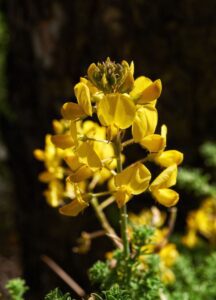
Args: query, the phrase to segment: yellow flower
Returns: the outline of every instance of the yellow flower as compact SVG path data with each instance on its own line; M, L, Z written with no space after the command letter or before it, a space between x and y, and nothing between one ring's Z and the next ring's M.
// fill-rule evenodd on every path
M139 163L134 163L136 164L131 165L115 176L114 181L115 179L115 186L117 187L116 198L117 203L119 207L121 207L130 199L131 195L136 195L140 194L146 190L148 188L149 182L151 178L151 174L150 172L143 164Z
M81 193L77 184L74 184L75 194L76 194L76 198L72 200L69 204L65 205L59 209L59 212L64 215L69 216L76 216L87 207L89 206L88 202L84 200L84 199Z
M46 170L40 173L39 176L39 180L46 183L52 181L50 180L59 179L63 179L64 173L64 169L61 164L64 151L55 147L51 141L51 135L47 134L45 138L45 148L44 150L38 149L34 150L34 154L35 158L41 161L44 161L44 163Z
M151 153L156 154L163 150L166 144L164 137L158 134L153 134L145 137L140 141L140 145L145 148Z
M98 93L99 91L91 82L91 81L86 78L82 77L80 78L80 82L82 82L88 86L90 93L91 97L92 98L90 99L94 101L94 95Z
M151 183L150 188L149 188L152 193L153 197L161 204L168 207L175 205L178 201L179 197L178 193L173 190L168 188L176 184L177 172L177 167L176 165L172 165L167 168Z
M136 112L135 118L132 125L132 135L134 139L135 142L140 142L145 136L150 135L154 133L157 125L158 118L157 111L154 105L150 104L143 106L138 106L138 108Z
M61 113L64 119L67 120L75 120L84 116L85 114L85 112L81 105L80 105L76 103L71 102L68 102L64 103L61 109Z
M183 237L183 243L187 245L189 247L193 247L199 241L199 237L203 236L205 239L209 240L210 243L214 245L216 244L216 202L214 197L209 197L202 202L201 206L197 210L190 212L187 218L187 232L186 236Z
M48 188L48 189L44 191L44 196L46 197L47 203L53 207L57 207L65 202L63 200L64 191L64 187L61 181L57 180L53 180L49 183Z
M57 134L61 134L68 130L69 130L70 122L66 120L62 119L58 120L54 119L52 122L53 128L55 133Z
M199 240L199 238L198 238L196 230L190 229L189 229L186 235L184 235L181 239L182 243L189 248L194 248L197 244Z
M84 83L83 82L79 82L79 83L75 85L74 89L75 95L77 99L78 103L82 108L87 115L92 116L92 109L90 93L88 86Z
M95 171L101 168L102 166L101 160L95 151L93 147L90 143L86 142L84 142L77 148L76 153L79 158L79 160L80 162L85 164L90 167L93 171Z
M132 91L131 90L130 95L134 100L136 104L145 104L152 101L156 100L160 96L162 89L162 85L160 80L159 79L153 82L152 81L152 80L146 77L142 76L136 79L134 83L134 87Z
M166 267L171 267L176 261L179 256L179 254L176 248L176 245L171 243L169 243L163 247L162 248L159 253L161 259Z
M67 164L70 168L71 169L69 174L68 179L69 180L72 182L80 182L85 180L89 178L93 175L93 172L90 167L82 163L80 163L79 159L75 154L74 156L66 157L65 156L65 160Z
M102 167L101 161L92 147L92 146L87 143L83 143L82 145L77 148L76 155L68 156L64 158L67 164L70 168L71 169L71 173L68 177L70 181L75 182L80 182L89 178L94 174L94 172Z
M136 108L134 103L133 102L127 94L114 93L112 94L108 94L103 97L98 104L97 112L100 123L104 126L106 126L115 125L121 129L125 129L131 126L133 121L135 117Z
M74 141L71 135L69 134L59 134L57 135L53 135L51 138L52 143L57 147L61 149L66 149L74 146Z
M176 278L174 272L170 269L165 267L161 267L161 272L162 272L161 277L162 283L163 281L166 285L173 284L175 282Z
M178 165L182 163L183 159L183 153L179 152L181 151L173 150L168 150L161 153L153 159L158 164L163 167L168 167L174 164Z

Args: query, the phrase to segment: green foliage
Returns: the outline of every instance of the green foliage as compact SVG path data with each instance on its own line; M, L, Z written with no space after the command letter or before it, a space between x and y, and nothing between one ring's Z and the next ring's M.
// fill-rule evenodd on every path
M55 289L51 291L45 296L44 300L72 300L72 299L69 293L63 294L60 290L59 288L55 288Z
M25 280L24 280L20 278L15 278L7 282L6 289L7 289L10 296L11 300L24 300L24 298L23 296L28 289L29 289L26 284Z
M185 168L179 168L178 183L179 187L183 189L185 189L193 193L198 196L211 196L215 197L216 195L216 188L214 184L212 184L212 180L214 180L213 176L213 172L212 175L204 173L202 169L196 168L189 168L183 167ZM216 143L212 142L205 142L200 148L200 152L202 155L204 159L204 163L209 167L215 168L216 166Z
M216 284L215 286L216 271L215 267L216 263L216 251L209 255L200 251L187 252L180 257L178 261L174 267L174 271L176 276L176 281L174 285L169 287L169 299L174 300L201 300L205 299L212 300L216 299Z
M211 178L209 174L204 174L202 170L198 169L183 168L179 168L178 181L178 186L183 189L185 189L193 193L198 196L216 196L216 188L215 186L210 184L209 181Z
M93 284L101 284L105 281L108 276L110 271L108 266L105 262L99 261L97 261L91 268L89 271L89 276Z
M132 240L133 244L134 254L125 261L124 256L121 250L118 250L113 253L113 259L104 263L98 262L90 269L89 273L90 281L98 286L100 293L99 291L98 299L109 300L132 299L147 300L155 300L159 299L164 287L160 279L159 262L159 258L157 254L147 254L142 248L145 241L150 241L151 237L154 232L152 228L147 226L143 226L134 228L134 232ZM118 288L121 287L121 290Z
M92 294L91 298L88 299L91 300L89 299L93 300L131 300L129 293L125 290L122 290L119 286L118 284L114 284L109 290L105 291L102 292L102 296L101 296L97 294Z
M151 242L151 239L154 232L154 228L150 226L132 226L133 230L132 243L133 245L137 250L141 248L143 245L148 244Z
M212 142L206 142L200 147L200 151L204 158L205 163L207 166L216 167L216 143Z

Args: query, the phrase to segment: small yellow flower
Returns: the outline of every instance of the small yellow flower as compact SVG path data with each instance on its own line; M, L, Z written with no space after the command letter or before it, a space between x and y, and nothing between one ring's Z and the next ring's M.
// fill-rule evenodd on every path
M130 199L131 195L136 195L140 194L146 190L148 188L149 182L151 178L151 174L150 172L143 164L139 163L134 163L136 164L131 165L115 176L114 181L115 179L115 186L117 187L116 198L117 203L119 207L121 207Z
M158 164L163 167L168 167L174 164L178 165L182 163L183 159L183 153L179 152L181 151L173 150L168 150L161 153L153 159Z
M76 103L71 102L68 102L64 103L61 109L61 113L64 119L67 120L75 120L84 116L85 114L85 112L81 105L80 105Z
M57 135L53 135L51 138L52 143L57 147L61 149L66 149L74 146L74 141L71 135L69 134L59 134Z
M77 149L75 155L67 156L64 158L66 163L70 167L71 171L71 175L67 178L73 182L80 182L89 178L94 174L94 172L101 168L102 166L101 162L98 156L91 145L88 143L82 143Z
M160 80L159 79L153 82L152 81L152 80L146 77L142 76L136 79L134 83L134 89L130 92L130 96L133 98L137 105L138 104L145 104L155 100L160 96L162 89L162 85Z
M156 154L163 150L166 144L164 137L158 134L153 134L145 137L140 141L140 145L145 148L151 153Z
M75 191L76 197L76 198L72 200L69 204L65 205L59 209L59 212L64 215L69 216L76 216L87 207L89 206L88 202L84 200L84 199L81 193L77 184L74 184Z
M78 103L82 108L87 115L92 116L92 109L90 93L88 86L84 83L83 82L79 82L79 83L75 85L74 89L75 95L77 99Z
M150 135L154 133L157 125L158 118L157 111L154 105L150 104L143 106L138 106L136 113L135 118L132 125L132 135L135 142L140 142L145 136Z
M179 256L179 254L176 248L176 245L171 243L169 243L163 247L162 248L159 253L161 259L166 267L171 267L176 261Z
M48 204L53 207L57 207L65 202L63 201L64 193L64 186L60 180L52 180L48 185L48 190L47 188L44 192L44 195Z
M172 165L167 168L151 183L150 188L149 188L152 193L153 197L161 204L168 207L175 205L178 201L179 197L178 193L173 190L168 188L176 184L177 172L177 167L176 165Z
M99 119L102 125L105 126L115 125L121 129L125 129L131 126L133 121L135 117L136 109L135 105L128 95L126 94L114 93L112 94L108 94L103 97L98 104L97 112L98 116Z
M196 230L190 229L189 229L186 235L184 235L181 239L182 243L189 248L194 248L197 244L199 240Z

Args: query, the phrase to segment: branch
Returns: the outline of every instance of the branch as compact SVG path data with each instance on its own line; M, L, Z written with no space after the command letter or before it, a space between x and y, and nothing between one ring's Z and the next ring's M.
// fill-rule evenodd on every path
M45 255L42 255L41 258L44 263L48 265L50 269L51 269L66 283L67 283L70 288L75 291L78 296L83 297L86 295L85 291L81 288L79 284L74 281L64 270L49 257Z

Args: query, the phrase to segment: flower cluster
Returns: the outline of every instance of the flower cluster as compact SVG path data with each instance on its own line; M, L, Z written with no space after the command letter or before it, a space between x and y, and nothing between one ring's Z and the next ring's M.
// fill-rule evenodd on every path
M161 204L167 207L175 205L179 199L179 194L170 188L176 183L177 167L183 160L183 154L176 150L165 150L167 129L163 124L160 135L155 133L158 120L156 104L161 93L162 87L160 80L153 81L143 75L134 80L134 63L129 64L125 61L119 64L112 61L108 58L104 63L91 64L88 69L86 77L82 77L73 89L78 103L66 102L62 107L61 112L63 119L54 122L55 135L46 135L45 150L35 150L35 158L44 161L46 170L38 176L41 181L48 183L48 188L45 192L45 196L50 204L54 206L60 206L60 213L71 216L75 216L88 207L94 197L111 195L115 200L120 209L135 195L150 191L154 199ZM125 147L134 143L139 144L145 151L142 159L122 169L125 158L123 152ZM151 171L144 165L146 161L156 163L163 170L153 181ZM107 182L109 188L104 192L95 193L100 185ZM126 129L131 136L128 140L124 139Z

